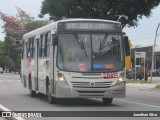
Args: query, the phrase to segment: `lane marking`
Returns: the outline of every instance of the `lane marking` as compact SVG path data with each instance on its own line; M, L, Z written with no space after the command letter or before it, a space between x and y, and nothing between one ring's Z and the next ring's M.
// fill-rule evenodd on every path
M4 111L12 111L2 105L0 103L0 108Z
M2 105L0 103L0 110L5 111L3 112L7 111L5 112L10 112L12 111ZM17 120L26 120L21 117L11 117ZM7 117L6 116L6 118L7 118Z
M16 82L14 81L18 82L21 82L21 80L0 80L0 82Z
M129 101L127 100L115 99L120 101L127 102L137 104L147 106L151 107L158 108L160 109L160 106L151 105L142 103L135 102L133 101Z

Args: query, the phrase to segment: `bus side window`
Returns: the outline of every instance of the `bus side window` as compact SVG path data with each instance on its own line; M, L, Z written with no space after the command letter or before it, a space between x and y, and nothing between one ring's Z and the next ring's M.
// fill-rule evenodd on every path
M51 34L49 33L47 33L43 36L45 37L44 40L44 57L49 57L50 52L50 48Z
M24 51L25 53L24 43L25 43L23 39L22 48L22 56L21 56L23 60L24 58Z
M51 40L51 32L48 33L47 42L47 57L49 57L50 53Z
M34 53L35 52L34 48L35 50L34 45L34 36L33 38L29 38L27 48L27 58L34 58Z
M30 43L26 42L26 58L28 58L28 50L29 52L28 48L29 50L28 45Z
M29 39L27 43L27 58L30 58L31 56L31 49L30 51L31 40Z
M56 46L58 43L58 36L56 34L52 34L52 45Z
M44 57L47 57L47 39L48 35L47 32L44 36L44 42L43 46L44 52Z
M42 58L42 49L43 39L43 35L44 34L40 35L40 39L39 52L39 57Z
M32 54L32 58L34 58L35 52L35 46L34 41L34 37L30 39L32 39L32 44L31 48Z

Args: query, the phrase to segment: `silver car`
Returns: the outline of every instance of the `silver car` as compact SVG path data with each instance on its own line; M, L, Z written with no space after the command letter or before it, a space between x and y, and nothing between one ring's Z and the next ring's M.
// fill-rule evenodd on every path
M3 69L4 68L0 67L0 73L3 74Z

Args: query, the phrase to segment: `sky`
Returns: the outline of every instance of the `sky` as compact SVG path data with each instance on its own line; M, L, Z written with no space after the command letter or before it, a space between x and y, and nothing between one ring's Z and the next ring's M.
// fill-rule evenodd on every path
M159 6L152 10L152 13L150 17L149 18L143 17L144 18L139 20L139 24L138 27L124 28L123 32L124 30L126 33L126 35L128 35L130 40L132 41L133 46L138 46L136 45L145 46L149 46L154 44L154 42L156 31L157 28L159 23L160 23L160 4ZM156 41L156 45L160 45L160 36L157 36ZM160 29L159 27L157 34L160 34Z
M43 0L0 0L0 12L4 13L8 15L16 17L17 13L16 6L22 9L32 17L36 17L34 18L39 19L38 16L39 13L40 15L41 4ZM1 41L5 39L4 38L5 34L1 33L4 31L2 27L3 25L4 27L4 23L0 18L0 39Z
M133 47L138 45L143 46L149 46L154 44L155 35L157 27L160 22L160 5L151 11L153 12L149 18L143 17L143 19L139 20L139 24L138 27L124 28L123 30L132 42ZM1 2L0 7L0 11L8 15L15 16L16 16L17 12L15 5L16 6L17 6L24 10L26 12L31 16L36 18L37 19L38 19L38 15L40 12L41 4L43 0L0 0ZM4 23L1 19L0 21L0 40L4 40L4 38L5 34L1 33L3 32L3 28L1 27L5 24ZM159 45L160 45L160 35L159 35L156 40L157 41L156 44ZM160 34L160 27L158 33Z

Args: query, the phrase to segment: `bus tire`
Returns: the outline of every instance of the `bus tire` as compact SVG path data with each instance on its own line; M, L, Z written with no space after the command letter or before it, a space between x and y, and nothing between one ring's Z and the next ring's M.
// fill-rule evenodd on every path
M103 103L106 105L110 105L112 103L113 99L114 98L102 98Z
M47 85L47 92L48 102L51 104L56 104L56 99L53 97L51 95L50 85Z
M31 80L28 81L30 81L29 84L29 89L30 95L31 97L35 97L36 95L35 91L32 90L32 87Z

